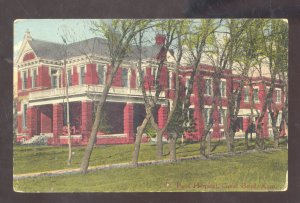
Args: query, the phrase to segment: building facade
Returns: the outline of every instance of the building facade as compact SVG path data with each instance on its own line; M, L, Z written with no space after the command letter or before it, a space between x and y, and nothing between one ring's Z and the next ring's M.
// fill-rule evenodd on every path
M26 32L16 63L18 74L18 118L17 141L21 142L36 136L49 135L48 144L57 145L67 144L66 109L66 87L68 83L68 93L70 108L70 119L72 143L82 145L86 144L90 135L97 100L101 95L106 81L110 72L109 56L105 40L100 38L94 38L66 45L34 39ZM115 76L105 104L102 124L97 135L96 144L114 144L133 143L137 129L145 115L144 101L142 93L139 87L140 83L137 70L137 55L134 51L125 58ZM224 118L218 109L212 109L213 92L214 86L212 78L214 68L209 65L202 64L198 67L202 77L205 103L205 122L198 107L199 103L197 96L197 85L194 83L189 114L196 120L195 132L185 134L185 139L199 140L203 132L204 123L209 121L210 111L213 111L214 122L211 132L213 138L222 138L224 129ZM166 63L161 70L160 84L162 88L154 115L159 127L162 128L166 122L170 104L174 95L174 70L171 63ZM252 78L254 86L254 92L250 91L248 87L243 88L240 113L237 125L237 132L243 135L250 121L250 94L254 95L255 108L260 112L265 93L261 79L268 81L268 78ZM156 61L159 55L164 40L164 36L158 36L152 46L144 47L142 53L144 84L148 92L154 91L153 83L156 72ZM238 84L238 76L227 70L223 72L220 87L223 111L227 110L228 97L230 88ZM180 82L186 88L191 72L191 68L183 66L180 70ZM263 128L263 136L271 136L270 118L266 112ZM284 99L279 88L276 88L274 96L276 106L281 110Z

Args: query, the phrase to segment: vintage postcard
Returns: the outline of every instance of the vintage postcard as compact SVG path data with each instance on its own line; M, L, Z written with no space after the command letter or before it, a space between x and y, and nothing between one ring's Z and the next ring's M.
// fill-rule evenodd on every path
M288 22L284 19L89 19L17 19L14 24L14 134L13 159L14 191L21 192L169 192L286 191L288 186Z

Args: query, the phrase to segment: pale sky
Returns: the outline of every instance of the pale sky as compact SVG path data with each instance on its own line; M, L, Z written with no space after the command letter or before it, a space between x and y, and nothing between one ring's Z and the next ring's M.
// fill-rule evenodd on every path
M85 39L94 37L95 36L89 29L91 19L32 19L19 19L15 20L14 27L14 59L21 45L25 32L29 29L32 38L44 40L54 42L63 43L60 36L65 28L76 32L76 35L81 37Z

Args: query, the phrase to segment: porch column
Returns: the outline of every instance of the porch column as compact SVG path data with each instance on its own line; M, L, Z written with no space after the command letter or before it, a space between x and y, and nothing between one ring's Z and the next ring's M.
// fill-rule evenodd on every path
M59 136L62 135L63 131L63 105L61 104L53 104L53 144L59 144Z
M49 107L51 106L41 106L40 109L41 115L40 113L41 127L41 133L51 133L52 131L52 116L53 116L52 112L52 108Z
M161 130L164 127L167 121L168 113L168 109L167 105L162 104L159 109L158 112L158 126ZM165 132L163 136L167 139L168 138L168 134Z
M27 110L27 122L28 134L30 137L37 134L37 108L35 107L28 107Z
M124 133L127 134L128 141L129 143L133 143L134 141L134 137L133 120L134 111L133 104L131 103L126 103L126 104L124 108L123 123L124 121Z
M92 124L92 102L90 101L82 101L81 106L81 130L82 138L84 143L87 143L88 140L91 132Z

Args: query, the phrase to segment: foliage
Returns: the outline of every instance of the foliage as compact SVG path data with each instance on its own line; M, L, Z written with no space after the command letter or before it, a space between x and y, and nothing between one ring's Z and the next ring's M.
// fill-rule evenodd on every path
M181 135L185 133L183 132L194 132L195 130L195 122L194 117L193 115L187 116L183 116L183 103L180 101L179 101L176 108L167 130L167 131L172 133L173 132L178 133L176 134Z

